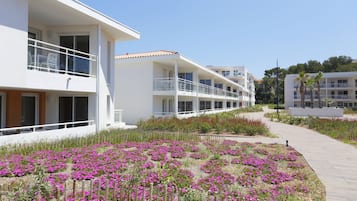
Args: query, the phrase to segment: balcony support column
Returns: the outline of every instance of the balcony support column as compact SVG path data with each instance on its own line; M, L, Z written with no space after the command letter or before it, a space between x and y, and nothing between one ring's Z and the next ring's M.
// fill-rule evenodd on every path
M97 54L96 71L96 112L95 116L96 116L95 122L96 126L96 132L99 133L100 129L100 93L99 95L100 89L100 75L99 70L100 72L101 58L101 27L98 23L97 32L97 46L98 44L97 50Z
M178 65L177 61L175 61L174 68L174 91L175 89L174 98L174 111L173 111L175 116L179 115L178 114Z

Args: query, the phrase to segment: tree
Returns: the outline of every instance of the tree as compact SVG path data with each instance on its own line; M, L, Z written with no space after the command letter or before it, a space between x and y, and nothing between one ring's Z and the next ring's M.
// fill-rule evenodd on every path
M277 76L276 78L277 69L275 66L274 68L266 70L265 71L263 79L258 83L257 81L256 86L256 98L257 102L264 104L274 103L277 101L273 98L277 96L276 95L277 88L276 84ZM279 103L283 103L284 101L284 79L287 73L286 69L279 68L279 78L278 76L279 82Z
M314 106L314 98L313 93L315 86L315 81L314 77L309 78L307 79L305 84L308 89L309 87L310 97L310 104L311 102L310 107L313 108Z
M304 108L305 108L305 97L306 87L305 85L308 78L309 77L307 73L306 75L304 71L301 71L296 79L296 80L300 82L299 86L299 90L301 99L301 107Z
M319 61L313 60L309 60L307 63L307 70L306 68L305 72L310 73L315 73L320 71L323 70L323 67Z
M320 90L321 92L321 81L323 78L323 74L320 70L317 75L314 78L314 80L316 84L317 88L318 104L319 108L323 107L322 106L321 101Z

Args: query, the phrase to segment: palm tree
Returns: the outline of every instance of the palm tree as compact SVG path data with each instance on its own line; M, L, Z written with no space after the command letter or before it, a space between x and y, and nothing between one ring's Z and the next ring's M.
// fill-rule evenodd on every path
M301 107L304 108L305 108L305 97L306 87L305 85L307 80L309 76L307 73L306 75L304 71L301 71L296 79L296 80L300 82L299 89L300 94L301 98Z
M321 88L320 83L323 78L323 74L320 70L317 75L314 78L315 82L317 86L317 91L318 101L318 105L320 109L322 107L321 100L320 92Z
M313 108L314 102L314 98L313 93L315 86L315 78L313 77L311 78L310 78L306 80L306 84L305 84L308 89L309 87L310 95L310 107Z

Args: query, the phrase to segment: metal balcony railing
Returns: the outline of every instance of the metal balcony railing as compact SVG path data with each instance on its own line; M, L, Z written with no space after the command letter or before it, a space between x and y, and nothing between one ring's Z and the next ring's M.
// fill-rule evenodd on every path
M96 71L96 65L97 57L94 55L76 50L33 39L29 38L28 41L28 70L37 70L45 72L58 73L74 75L78 76L91 77L95 77Z
M238 93L240 92L235 92L204 84L195 82L188 80L180 78L177 79L177 90L175 86L175 79L170 77L171 78L154 78L153 83L153 90L156 91L174 91L174 90L186 92L196 93L209 95L216 96L229 97L238 98Z
M48 124L38 125L26 126L16 127L4 128L0 129L0 136L3 135L13 134L28 133L38 132L50 130L60 129L64 129L74 127L85 126L92 125L94 124L94 120L88 120L86 121L68 122L62 123L58 123Z

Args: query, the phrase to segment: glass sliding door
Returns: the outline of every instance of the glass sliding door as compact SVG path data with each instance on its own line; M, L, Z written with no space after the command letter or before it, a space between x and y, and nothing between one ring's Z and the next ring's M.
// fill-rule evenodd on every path
M4 119L3 115L4 117L3 111L4 113L3 108L3 104L4 106L3 101L3 97L0 93L0 128L3 128L4 126L3 117Z
M88 55L68 50L67 54L64 53L66 53L64 49L60 51L64 52L60 57L60 69L64 71L67 70L70 72L74 72L84 74L89 74L90 72L89 64ZM62 46L71 49L77 50L85 53L89 53L89 36L87 35L77 35L73 36L60 36L60 46Z
M86 97L75 97L74 100L74 120L77 121L87 121L88 119L88 98ZM88 125L87 123L81 123L74 126L83 126Z
M59 100L59 122L62 123L74 122L83 121L87 121L88 119L88 97L60 97ZM67 128L68 127L79 126L89 125L86 123L82 123L80 124L68 124Z
M22 97L22 109L21 107L22 115L22 120L21 122L22 126L29 126L36 125L37 123L37 109L36 96L24 95Z
M59 123L62 123L73 122L73 98L71 97L59 97ZM68 125L68 127L72 127L72 125ZM63 128L65 126L62 126L59 128Z

